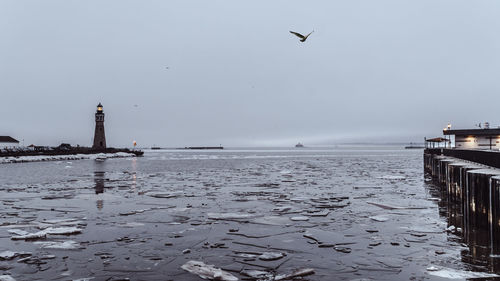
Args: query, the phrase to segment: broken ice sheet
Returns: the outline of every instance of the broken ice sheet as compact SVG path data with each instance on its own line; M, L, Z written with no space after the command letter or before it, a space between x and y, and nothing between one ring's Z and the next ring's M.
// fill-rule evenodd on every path
M308 221L309 219L309 217L303 216L294 216L296 217L291 217L290 220L295 221Z
M428 275L429 274L438 277L452 279L460 279L483 278L489 278L500 277L500 275L482 272L477 272L457 270L449 268L440 268L433 266L427 268Z
M70 240L68 241L60 242L54 241L34 242L34 244L38 245L43 249L59 249L68 250L79 249L83 248L79 243L75 241Z
M310 239L317 242L319 244L325 244L344 245L355 244L353 238L346 237L342 234L337 232L321 230L322 229L317 229L311 228L306 231L303 235L304 238Z
M305 268L301 269L298 269L292 272L293 273L277 275L274 279L276 281L283 280L287 280L292 279L296 277L300 277L309 275L314 274L314 269L310 268Z
M57 235L64 235L77 234L82 232L82 229L75 227L50 227L42 231L48 234Z
M254 278L259 279L264 279L262 278L270 279L272 276L269 272L257 270L244 270L241 272L239 272L243 275Z
M10 260L17 257L26 257L32 255L31 253L27 252L18 252L8 251L4 251L0 253L0 260Z
M277 216L264 216L266 217L257 218L251 221L254 223L268 225L276 225L276 226L280 225L287 226L285 225L290 225L291 223L289 218L284 216L283 217Z
M273 211L278 212L285 212L289 211L294 207L290 206L281 206L273 208Z
M128 223L123 223L118 225L118 226L130 228L138 227L146 225L144 223L134 222L126 222Z
M18 235L16 236L12 236L11 239L14 240L31 240L36 239L45 238L47 234L56 235L65 235L78 234L82 232L82 229L75 227L50 227L35 233L29 233L25 231L19 230L11 230L13 234L14 233Z
M212 265L208 265L200 261L191 260L180 267L189 272L197 275L203 279L217 280L228 281L237 281L238 278L227 272L219 268L217 268Z
M405 176L391 175L386 175L378 177L377 176L378 179L393 180L405 180L406 178Z
M8 275L0 275L0 281L15 281L17 280L12 277L13 276Z
M122 216L127 216L136 214L143 213L147 210L144 209L140 209L142 210L135 210L126 212L122 212L118 214Z
M23 230L17 229L12 229L8 230L8 233L13 234L20 236L26 235L30 233L28 232Z
M388 220L388 218L384 216L370 216L369 218L374 221L381 222L389 221Z
M244 219L251 218L255 217L257 215L245 213L209 213L207 214L209 219L218 220Z
M38 231L40 232L32 233L27 233L22 235L12 236L11 239L14 240L32 240L44 238L46 237L46 232L44 231Z
M176 191L178 192L156 192L146 193L146 195L151 197L158 198L163 198L165 199L178 197L183 195L185 194L181 191Z
M52 225L56 224L60 226L72 226L80 224L85 224L79 219L74 218L70 218L68 219L57 219L45 220L40 223L42 227L43 226L48 224Z
M271 261L280 259L286 255L285 253L277 252L264 252L264 253L257 257L261 260L266 261Z
M312 210L310 211L305 212L307 213L303 213L303 215L314 217L326 217L331 212L327 210Z

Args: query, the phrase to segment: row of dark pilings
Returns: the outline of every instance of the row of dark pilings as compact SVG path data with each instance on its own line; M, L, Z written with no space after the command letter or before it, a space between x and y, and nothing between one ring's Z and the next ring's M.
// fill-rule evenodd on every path
M481 164L443 155L435 150L425 150L424 155L424 171L431 176L440 190L441 199L448 209L448 223L458 229L457 234L462 235L463 241L469 248L469 252L466 256L470 258L469 262L487 266L493 271L500 272L500 169L494 168Z

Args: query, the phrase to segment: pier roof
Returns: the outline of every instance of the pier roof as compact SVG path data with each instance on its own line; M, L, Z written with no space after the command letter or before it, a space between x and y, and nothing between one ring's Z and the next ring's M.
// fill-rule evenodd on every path
M441 137L437 137L435 138L427 139L424 141L429 142L435 142L439 143L440 142L445 142L449 140Z
M0 143L18 143L20 142L15 139L9 136L0 136Z
M493 129L469 129L449 130L443 130L443 134L446 135L474 135L479 136L477 135L486 136L500 135L500 128L495 128Z

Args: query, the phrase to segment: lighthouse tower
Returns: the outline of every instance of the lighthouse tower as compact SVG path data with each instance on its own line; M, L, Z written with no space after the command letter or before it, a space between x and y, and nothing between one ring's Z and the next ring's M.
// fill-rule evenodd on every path
M96 123L95 130L93 146L92 148L98 150L105 150L106 148L106 143L104 125L104 118L103 107L100 102L97 106L97 110L95 114L95 119Z

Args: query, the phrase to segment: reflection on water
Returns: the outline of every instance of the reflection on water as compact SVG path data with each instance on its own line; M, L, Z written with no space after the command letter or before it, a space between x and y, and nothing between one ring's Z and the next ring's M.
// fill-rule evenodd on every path
M104 193L104 188L110 188L110 186L106 186L105 182L110 180L109 178L113 173L106 175L106 161L96 161L93 166L94 166L94 173L93 177L94 181L94 186L95 194L98 195ZM134 193L137 188L137 159L135 158L130 161L131 165L130 170L122 173L130 175L131 180L130 181L130 187L125 186L125 189L130 188L130 191ZM104 205L103 199L96 197L98 198L96 202L98 210L101 210Z
M104 185L105 179L105 170L104 172L105 163L104 161L100 162L96 161L94 165L94 184L95 194L100 194L104 192L105 184ZM102 199L98 199L96 202L97 209L102 210L103 206L104 206L104 202Z
M137 159L135 158L131 160L132 165L131 163L132 169L131 168L132 179L131 190L134 191L136 190L137 184Z
M105 172L100 171L96 171L94 172L95 192L97 194L99 194L104 192L104 178Z

